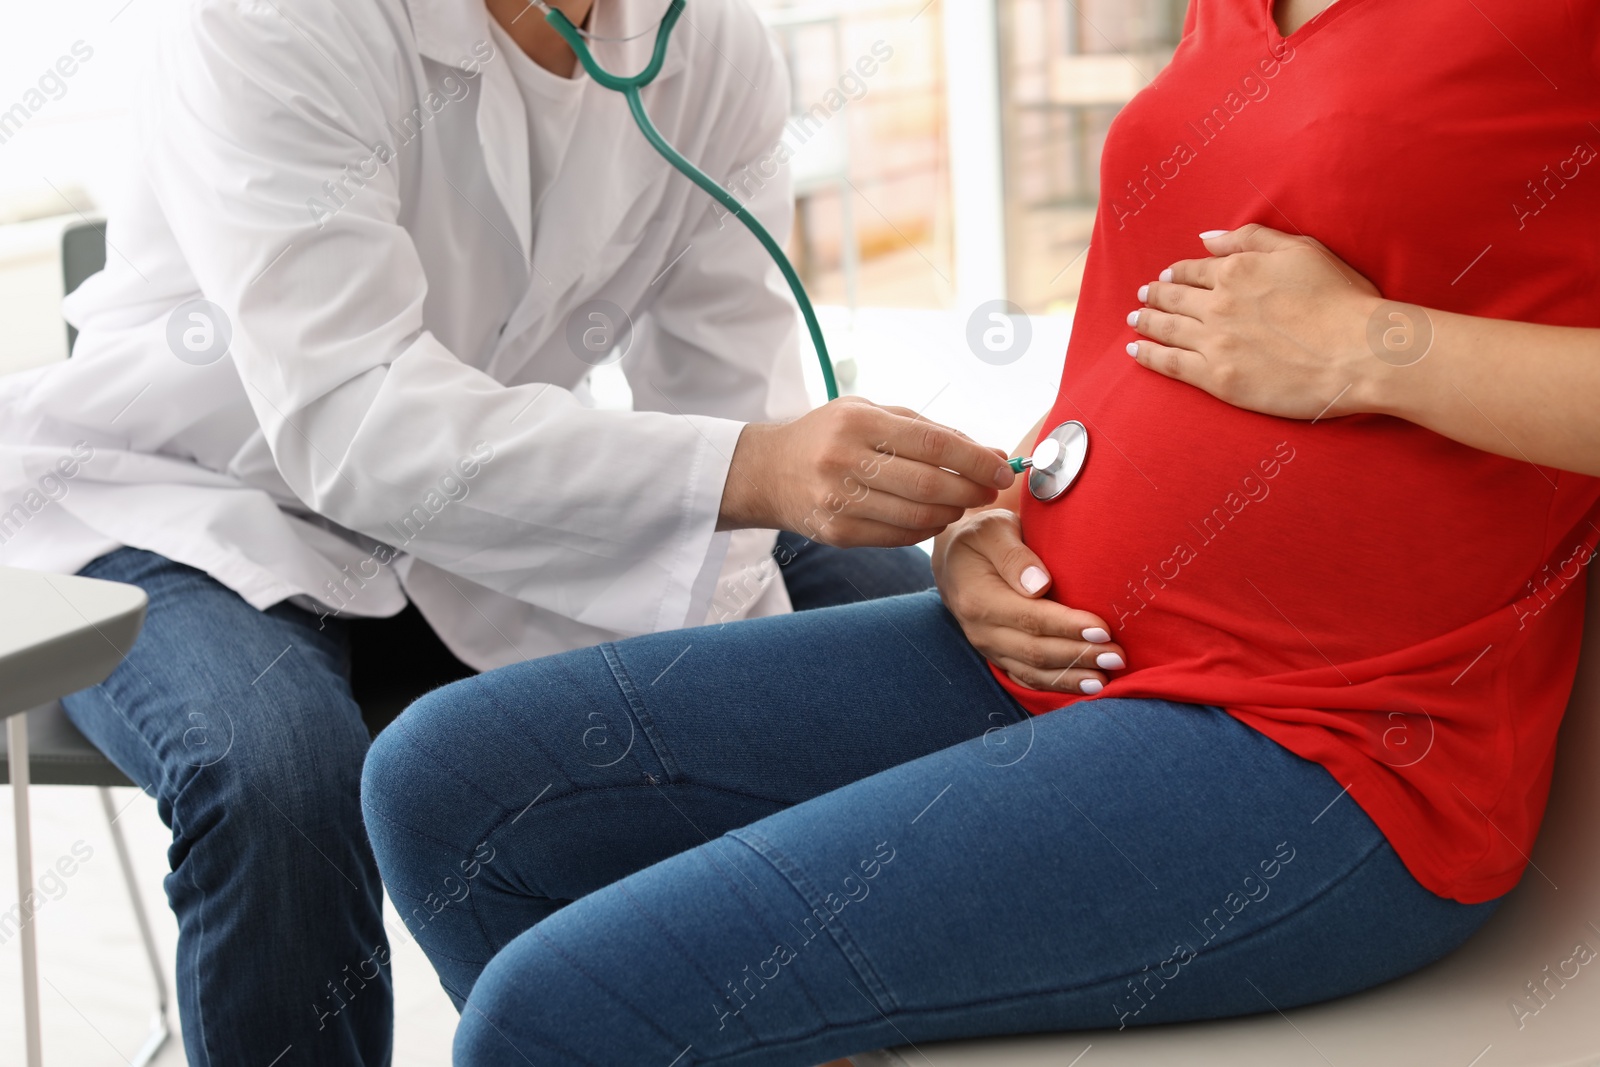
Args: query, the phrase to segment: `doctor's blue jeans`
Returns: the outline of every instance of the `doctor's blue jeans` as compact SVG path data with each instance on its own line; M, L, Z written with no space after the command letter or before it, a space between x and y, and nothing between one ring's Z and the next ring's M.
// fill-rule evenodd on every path
M362 824L358 784L370 737L356 699L362 676L405 677L414 696L471 671L451 657L413 610L396 620L324 620L285 603L261 612L202 572L145 551L125 547L93 561L81 574L139 585L150 597L145 626L126 659L104 683L64 699L68 715L89 739L157 801L159 815L172 831L165 888L180 927L176 979L185 1053L194 1067L380 1067L391 1059L393 1020L388 940L381 918L382 888ZM926 556L916 550L835 550L786 534L776 555L797 609L927 588L932 583Z
M759 1065L803 1067L869 1049L975 1034L1132 1026L1284 1009L1362 990L1430 963L1459 946L1496 908L1440 899L1413 880L1381 833L1329 774L1212 707L1104 698L1033 719L1001 689L933 592L799 614L653 635L507 667L439 689L415 704L376 740L363 776L363 808L381 872L404 920L463 1013L455 1044L457 1065Z

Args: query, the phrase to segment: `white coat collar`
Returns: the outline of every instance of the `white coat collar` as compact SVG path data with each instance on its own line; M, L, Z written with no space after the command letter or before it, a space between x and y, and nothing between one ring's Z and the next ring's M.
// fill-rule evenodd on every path
M476 63L473 47L489 40L489 16L485 0L407 0L419 52L426 57L451 66L464 68ZM622 74L631 74L646 66L654 46L654 32L671 0L596 0L591 27L598 36L613 37L649 29L642 37L622 44L604 44L595 51L602 63ZM676 41L685 31L693 32L686 16L674 31L674 40L658 79L670 76L682 68L685 51ZM536 9L526 17L544 17Z
M477 123L488 176L515 230L518 245L530 272L550 285L563 284L579 273L566 255L576 248L534 250L525 108L505 63L480 64L483 89L477 112ZM408 0L420 53L437 61L462 68L478 64L473 51L491 39L485 0ZM652 31L625 43L606 43L596 48L597 58L610 69L630 74L645 67L653 51L656 27L671 0L596 0L592 21L595 34L615 38L648 26ZM630 138L609 163L629 175L624 181L636 187L643 184L657 158L641 136ZM651 85L660 84L682 70L689 45L683 34L695 32L685 16L676 27L661 71ZM581 229L591 242L614 230L626 202L583 213ZM580 136L574 140L575 155L582 155L589 139ZM626 108L619 96L608 104ZM543 17L535 8L527 17Z

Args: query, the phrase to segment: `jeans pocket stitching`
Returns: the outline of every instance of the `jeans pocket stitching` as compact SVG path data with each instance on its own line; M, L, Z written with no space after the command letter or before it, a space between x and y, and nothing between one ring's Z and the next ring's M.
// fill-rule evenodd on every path
M647 709L635 683L617 653L615 643L608 642L600 646L600 650L623 697L631 714L648 741L669 783L681 781L683 776L681 770Z

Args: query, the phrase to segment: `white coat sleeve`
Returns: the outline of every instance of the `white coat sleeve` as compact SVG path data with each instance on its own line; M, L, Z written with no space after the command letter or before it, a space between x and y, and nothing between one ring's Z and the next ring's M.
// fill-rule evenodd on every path
M743 423L710 416L591 410L560 389L539 384L507 387L461 361L424 328L427 276L403 225L396 167L383 167L336 215L313 218L307 202L344 169L372 156L388 118L411 106L409 56L390 35L350 24L358 16L324 0L190 0L161 39L160 73L146 136L147 165L158 201L205 296L232 319L232 358L286 484L311 510L472 581L594 627L626 634L681 626L712 541L728 460ZM407 515L422 517L414 537L396 541Z

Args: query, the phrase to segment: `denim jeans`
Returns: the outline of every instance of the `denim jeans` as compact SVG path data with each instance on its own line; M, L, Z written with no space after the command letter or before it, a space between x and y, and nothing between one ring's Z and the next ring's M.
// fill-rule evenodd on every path
M185 1046L191 1063L201 1067L387 1064L392 1050L392 1015L388 942L381 921L381 887L360 817L359 780L370 738L357 701L366 678L381 674L415 694L471 673L444 649L413 608L394 620L325 620L285 604L260 612L202 572L144 551L124 547L89 564L82 574L139 585L150 598L145 626L129 655L103 684L65 698L68 716L107 756L157 800L159 815L173 833L165 891L179 922L177 985ZM836 602L865 589L881 594L925 588L932 583L925 555L913 549L880 554L842 551L792 539L777 555L797 608Z
M1457 948L1495 909L1441 899L1417 884L1373 824L1330 775L1214 708L1109 698L1032 719L999 687L933 592L804 613L643 637L503 668L435 691L412 706L375 741L362 781L367 826L389 891L463 1014L455 1045L457 1065L808 1065L871 1048L961 1036L1139 1025L1282 1009L1351 993L1409 972Z

